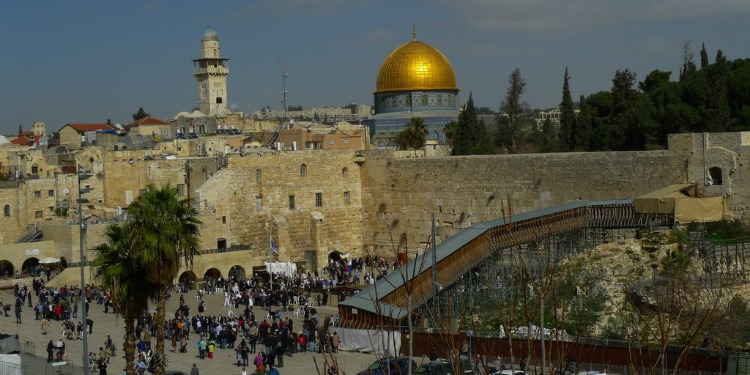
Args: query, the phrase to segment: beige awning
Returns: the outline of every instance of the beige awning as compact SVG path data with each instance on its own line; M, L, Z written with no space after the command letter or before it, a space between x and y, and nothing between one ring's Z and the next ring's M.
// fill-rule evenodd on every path
M674 184L639 197L635 198L634 203L636 212L643 213L654 213L671 214L675 212L675 200L685 198L695 197L696 187L694 184Z
M675 221L679 223L702 222L710 222L721 221L723 218L723 205L724 199L720 196L717 197L693 198L680 199L676 200L675 213Z

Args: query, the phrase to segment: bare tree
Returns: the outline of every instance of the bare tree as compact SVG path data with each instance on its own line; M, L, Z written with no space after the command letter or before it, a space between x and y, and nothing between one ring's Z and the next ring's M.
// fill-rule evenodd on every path
M516 68L511 74L508 79L509 86L507 89L505 98L499 107L499 112L496 116L496 124L498 129L497 142L498 146L508 153L516 153L519 147L523 133L522 127L525 123L525 116L529 111L529 105L524 101L521 98L526 88L526 82L521 76L520 69Z

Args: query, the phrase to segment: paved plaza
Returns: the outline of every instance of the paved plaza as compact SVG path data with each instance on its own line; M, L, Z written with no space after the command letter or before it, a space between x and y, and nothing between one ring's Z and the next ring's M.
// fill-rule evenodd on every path
M41 321L34 320L33 309L25 306L22 313L22 324L17 324L12 310L7 318L0 315L0 333L9 334L17 334L22 344L29 342L34 344L25 347L34 351L37 358L23 355L27 375L47 374L46 364L46 348L50 339L56 342L62 337L60 322L51 321L48 335L41 334ZM199 360L197 348L195 344L198 338L191 330L187 353L171 353L171 342L166 342L165 349L169 362L168 370L179 370L189 374L193 363L197 363L201 375L226 374L241 374L241 367L236 366L236 357L234 349L216 349L213 359ZM105 314L103 305L91 304L88 316L94 321L93 334L89 335L88 346L89 351L97 352L104 343L108 334L112 337L118 349L117 355L111 359L107 374L120 375L125 365L124 354L122 350L124 327L124 322L122 318L113 314ZM285 357L283 368L279 368L280 374L323 374L324 358L330 359L331 354L306 353L295 353L292 357ZM344 373L352 375L366 368L377 358L372 354L353 353L340 351L333 355ZM228 308L223 306L223 295L205 295L206 315L228 315ZM74 365L81 366L83 340L66 340L66 349ZM184 294L185 303L190 306L190 311L198 311L198 303L195 291ZM326 317L337 314L337 309L332 306L317 307L320 322ZM179 303L179 294L172 294L172 298L167 302L167 316L172 316ZM281 315L285 319L292 318L296 332L302 329L302 317L295 317L293 312L285 312ZM257 320L262 321L266 315L266 310L256 306L254 312ZM12 291L3 291L0 296L5 301L13 301ZM254 373L255 368L251 362L248 373ZM73 374L82 374L81 369L73 369ZM240 309L234 309L235 315L245 308L241 305ZM250 362L255 357L256 353L250 355ZM263 346L259 344L257 350L261 350ZM316 360L320 371L316 370Z

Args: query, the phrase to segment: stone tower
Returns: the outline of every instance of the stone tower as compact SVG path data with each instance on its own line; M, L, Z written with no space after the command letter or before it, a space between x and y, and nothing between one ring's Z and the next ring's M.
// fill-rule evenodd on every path
M226 111L227 95L227 90L226 79L229 71L228 66L228 59L221 57L219 43L219 39L217 33L209 27L203 35L201 42L201 58L194 60L194 75L198 82L199 96L199 110L205 114L219 114Z
M32 129L34 136L44 136L46 132L45 129L45 123L40 121L36 121L32 123Z

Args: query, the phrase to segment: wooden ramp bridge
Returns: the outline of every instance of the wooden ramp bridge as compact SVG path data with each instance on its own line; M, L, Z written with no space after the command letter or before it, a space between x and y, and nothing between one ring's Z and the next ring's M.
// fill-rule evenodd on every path
M463 230L437 245L433 251L427 251L339 303L339 325L345 328L370 329L404 326L408 314L409 294L412 311L423 311L448 290L453 290L464 281L464 276L472 277L483 264L494 262L505 254L518 254L529 248L547 247L554 250L548 253L557 259L600 243L612 241L611 234L616 229L668 226L674 222L674 216L669 214L648 214L636 212L632 199L612 201L576 201L561 205L477 224ZM451 297L446 294L444 301Z

